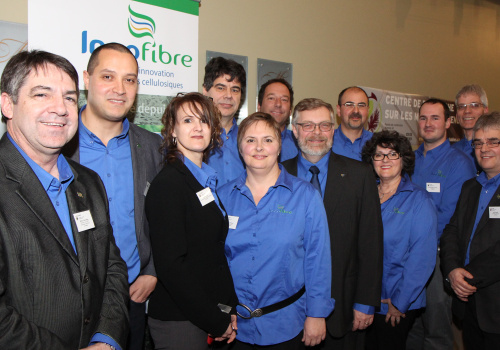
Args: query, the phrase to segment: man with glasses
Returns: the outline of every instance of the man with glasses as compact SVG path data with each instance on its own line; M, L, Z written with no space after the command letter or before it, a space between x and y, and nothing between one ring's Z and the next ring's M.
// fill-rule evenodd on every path
M429 99L422 104L419 111L418 130L423 142L415 152L415 167L412 182L425 189L429 192L435 204L438 218L438 227L437 238L440 238L444 228L449 222L455 208L462 185L465 181L473 177L476 172L473 164L463 152L451 147L446 133L451 124L449 107L444 101L437 99ZM435 270L431 278L426 291L427 298L426 309L416 320L407 340L407 349L453 349L453 343L451 305L451 297L444 289L443 278L440 268L440 262L438 257Z
M130 300L129 307L130 329L127 349L142 349L146 322L146 302L156 285L157 280L152 258L148 224L145 214L145 197L151 182L161 169L162 156L159 152L161 137L130 123L126 117L135 100L138 87L138 66L135 58L128 48L118 43L109 43L99 47L92 52L88 63L87 70L83 72L84 84L88 91L87 104L80 109L78 133L63 152L74 160L98 173L104 184L107 193L111 223L115 239L123 259L127 263Z
M365 91L361 88L356 86L352 86L341 91L338 98L337 114L340 118L340 125L335 132L333 143L333 152L347 157L361 161L361 151L366 141L370 140L373 134L363 128L368 118L369 100Z
M258 95L258 111L270 114L276 121L279 125L281 129L282 146L280 156L280 161L284 161L293 158L298 155L298 149L291 130L287 129L293 105L293 90L291 85L283 78L276 78L268 81L261 86Z
M205 68L205 75L203 85L203 94L213 99L213 103L221 113L222 133L223 147L213 150L209 157L208 164L217 171L217 188L237 178L244 170L244 165L239 153L237 142L238 126L236 120L237 113L243 101L242 96L245 96L246 82L246 73L242 65L233 60L220 57L215 57L209 61Z
M467 154L479 170L474 154L474 150L471 145L473 133L473 128L479 117L488 112L488 101L486 93L482 87L475 84L463 86L456 96L455 102L457 107L457 119L464 133L464 137L460 141L453 144L453 147L461 150Z
M331 152L334 129L334 111L331 105L319 99L309 98L299 102L295 108L292 119L293 132L297 140L301 152L298 156L282 163L289 173L312 183L322 195L329 224L332 259L332 296L336 301L334 313L326 320L327 334L323 349L363 349L364 334L363 330L372 324L375 307L380 306L383 248L383 231L378 194L372 168L368 165Z
M500 349L500 285L500 210L500 113L494 112L480 117L473 128L473 144L477 160L482 171L478 177L471 179L464 184L453 217L444 230L441 240L441 257L443 272L455 294L453 301L453 313L463 321L463 338L466 349Z

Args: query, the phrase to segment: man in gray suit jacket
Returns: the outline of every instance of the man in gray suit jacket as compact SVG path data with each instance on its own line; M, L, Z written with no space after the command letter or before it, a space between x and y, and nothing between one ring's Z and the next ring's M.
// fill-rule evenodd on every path
M159 151L161 137L131 123L125 118L135 100L138 87L138 67L136 59L126 47L117 43L110 43L101 46L94 50L89 60L87 69L84 73L84 82L88 92L87 105L82 107L80 113L78 134L63 152L72 159L96 171L104 182L110 205L110 217L114 235L122 257L127 264L130 288L130 303L129 307L130 327L128 349L142 350L145 325L145 302L155 287L157 280L152 258L149 231L144 208L145 196L153 179L161 169L161 155Z
M126 307L128 299L126 266L120 256L112 234L105 190L98 176L92 171L63 157L60 150L75 134L77 127L78 74L70 62L59 56L43 51L17 53L7 64L1 78L1 99L2 119L7 123L7 132L0 141L0 349L120 349L125 346L128 328Z
M290 174L311 182L322 194L329 224L332 258L332 297L336 300L335 310L326 322L328 333L321 349L363 349L364 334L363 330L372 325L375 308L380 305L383 249L382 222L376 184L372 169L366 164L331 152L333 137L334 112L331 105L319 99L309 98L299 102L295 108L292 119L293 130L301 152L298 156L282 163Z

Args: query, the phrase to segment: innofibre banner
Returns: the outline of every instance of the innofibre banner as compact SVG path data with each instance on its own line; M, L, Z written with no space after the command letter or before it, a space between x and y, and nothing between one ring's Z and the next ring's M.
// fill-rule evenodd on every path
M383 130L394 130L406 136L410 141L413 146L417 146L424 141L418 136L418 129L419 109L422 103L431 97L429 96L397 92L367 87L362 87L366 92L369 98L369 115L366 129L373 132L377 132ZM451 126L448 130L448 136L451 142L459 141L463 133L456 119L456 109L454 101L446 100L442 99L448 104L451 114Z
M86 68L91 53L100 45L110 42L118 42L128 47L137 59L139 66L139 89L136 102L128 116L133 122L153 131L160 131L161 117L170 99L179 92L198 91L198 25L199 3L191 0L93 0L79 1L57 0L28 0L28 41L29 49L41 49L62 55L71 61L78 71L80 79L80 89L84 90L83 79L83 72ZM85 94L81 93L81 104L85 103Z

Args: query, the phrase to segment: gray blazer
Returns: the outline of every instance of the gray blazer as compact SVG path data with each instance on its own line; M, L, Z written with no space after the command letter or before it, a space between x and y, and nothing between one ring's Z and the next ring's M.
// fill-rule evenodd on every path
M29 165L5 134L0 141L0 335L0 349L75 349L86 347L94 333L98 332L108 335L124 347L126 343L128 328L128 294L127 269L115 244L109 219L106 193L103 185L96 173L69 160L74 177L66 192L72 228L78 255L74 250L63 226L45 190ZM72 214L90 210L96 228L78 232Z
M134 215L137 241L141 265L140 275L149 275L156 276L156 274L151 253L151 247L149 229L145 213L145 196L148 186L163 167L162 157L159 151L161 143L161 137L134 124L130 123L129 135L131 150L134 184ZM79 145L78 132L68 145L63 150L63 154L76 162L80 162Z

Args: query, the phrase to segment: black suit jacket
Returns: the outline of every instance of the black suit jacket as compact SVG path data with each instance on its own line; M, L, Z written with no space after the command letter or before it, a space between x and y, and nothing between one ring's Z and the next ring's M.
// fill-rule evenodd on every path
M29 165L5 134L0 141L0 332L0 349L77 349L88 346L91 338L96 331L108 335L124 347L128 331L127 307L128 299L127 269L115 244L109 219L106 193L97 173L69 160L74 179L67 189L66 193L77 254L74 250L63 226L45 190ZM90 210L96 228L78 232L73 214Z
M472 295L475 300L478 323L480 328L486 332L500 334L500 315L498 311L500 307L500 219L489 218L489 211L487 207L479 222L470 246L469 264L464 266L466 253L474 225L482 186L473 178L464 183L454 214L443 232L441 239L441 268L446 277L454 268L464 268L475 277L467 282L477 287L477 292ZM463 318L466 304L455 297L453 301L453 311L458 317ZM493 207L500 207L500 188L497 189L488 206Z
M183 321L188 320L200 328L215 336L221 336L230 324L230 315L221 312L217 305L220 303L234 307L238 304L231 275L224 252L224 245L228 230L228 220L222 214L215 201L202 206L196 193L204 189L189 170L179 159L173 163L168 163L153 181L146 199L146 213L150 224L153 253L157 275L159 282L151 297L148 314L153 318L171 321Z
M342 337L352 328L354 303L375 306L380 306L383 253L383 232L380 205L373 170L369 165L331 152L328 167L327 180L324 197L324 202L330 231L332 260L332 296L336 301L334 313L327 319L327 326L331 335L335 337ZM283 163L288 172L293 175L297 176L297 165L299 156Z
M140 274L156 276L153 260L151 253L151 247L149 233L149 227L145 213L145 194L147 191L147 187L162 168L162 157L159 148L161 144L161 137L134 124L130 123L129 135L134 183L134 214L137 242L141 266ZM63 150L63 154L75 161L80 163L79 141L78 132L67 146Z

